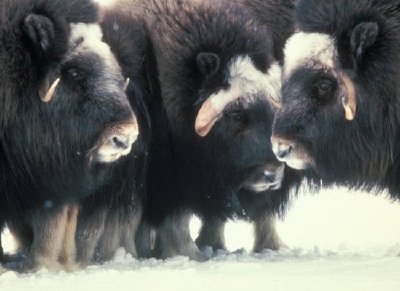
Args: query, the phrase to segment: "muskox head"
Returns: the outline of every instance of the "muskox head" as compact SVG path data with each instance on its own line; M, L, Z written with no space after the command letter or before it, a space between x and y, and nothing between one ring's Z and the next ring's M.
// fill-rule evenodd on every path
M399 70L399 57L393 46L395 39L392 29L384 23L383 10L391 11L390 6L375 4L370 6L370 1L362 1L355 3L347 1L299 1L296 8L296 18L298 30L286 43L283 76L282 103L281 109L277 112L272 139L274 151L278 159L297 169L312 167L326 180L352 180L356 177L367 177L376 179L386 171L391 156L395 126L390 103L396 95L395 80Z
M129 153L132 145L138 135L136 120L127 100L124 91L129 81L122 78L120 67L111 52L107 44L102 41L102 34L99 24L73 23L69 25L70 31L66 52L58 60L47 65L41 73L38 94L41 102L41 107L47 111L53 110L54 117L48 122L56 121L57 117L72 118L71 122L82 122L81 127L88 127L92 132L83 131L79 139L92 145L90 149L83 151L89 162L100 162L107 163L115 161L120 157ZM31 14L25 20L25 30L33 45L41 48L43 53L51 49L51 43L56 41L51 36L56 33L50 20L44 16ZM80 133L78 123L73 138ZM66 112L75 114L77 115L66 116Z
M155 12L148 20L149 29L156 56L161 90L166 113L171 123L171 128L177 136L184 138L194 138L195 135L204 137L210 132L214 124L222 115L223 108L248 93L263 94L272 100L278 99L280 85L280 68L273 58L271 38L265 27L259 25L250 13L244 7L228 1L217 2L201 1L184 1L159 4L156 0L151 5Z
M105 164L116 161L121 157L128 154L138 134L136 119L124 91L126 80L122 77L121 70L108 45L103 42L101 30L97 23L97 8L88 1L37 1L20 6L10 5L7 25L16 25L10 29L2 27L5 36L9 41L9 51L1 50L1 60L6 69L6 76L1 76L12 89L2 90L1 94L3 109L10 109L3 124L1 135L2 151L5 158L1 160L2 171L8 171L10 175L9 182L14 179L20 183L16 190L31 187L31 192L39 192L37 198L60 195L76 197L86 194L95 182L100 170Z
M267 68L257 68L256 63L249 55L244 54L235 56L225 64L225 67L220 68L221 63L220 58L217 54L202 52L197 55L197 65L205 81L205 85L212 84L209 90L208 96L199 96L200 103L203 102L196 118L195 125L195 129L198 135L205 136L209 133L217 120L222 116L223 112L227 105L242 97L247 97L252 94L260 94L266 97L269 102L275 106L277 105L281 83L280 78L281 69L277 62L273 62L271 56L266 55L265 59L269 61ZM220 83L210 83L216 80L224 80ZM213 76L218 73L222 75L218 77ZM248 102L254 101L249 98Z

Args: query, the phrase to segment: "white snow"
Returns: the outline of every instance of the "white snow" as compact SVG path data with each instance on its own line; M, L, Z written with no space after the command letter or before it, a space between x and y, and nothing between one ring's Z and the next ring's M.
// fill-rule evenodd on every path
M251 254L252 236L251 225L242 222L228 223L226 230L227 244L232 253L220 253L208 262L202 263L193 262L184 257L179 257L163 261L153 259L140 261L132 258L121 249L112 261L100 266L93 266L70 273L52 273L44 269L34 274L21 275L13 272L8 272L0 276L0 291L19 290L41 291L46 290L108 290L112 289L119 290L144 288L148 290L225 290L297 290L347 290L351 291L362 290L400 290L400 205L380 196L348 191L344 189L330 189L311 195L304 193L297 199L284 221L278 223L278 231L290 248L277 252L267 251L262 254ZM198 220L194 219L191 226L195 237L199 226ZM12 246L12 240L6 234L6 243L9 250Z

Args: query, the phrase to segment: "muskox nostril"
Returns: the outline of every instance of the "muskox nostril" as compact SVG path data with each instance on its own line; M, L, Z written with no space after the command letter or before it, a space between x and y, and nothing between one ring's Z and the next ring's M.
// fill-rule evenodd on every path
M111 140L114 147L120 149L128 149L130 145L129 137L120 135L115 135L117 136L113 136Z
M265 172L264 173L264 178L266 182L270 183L274 183L276 179L276 175L267 171Z
M289 146L282 144L280 144L279 147L280 148L277 154L277 156L279 159L283 159L287 157L291 152L293 148L290 144Z

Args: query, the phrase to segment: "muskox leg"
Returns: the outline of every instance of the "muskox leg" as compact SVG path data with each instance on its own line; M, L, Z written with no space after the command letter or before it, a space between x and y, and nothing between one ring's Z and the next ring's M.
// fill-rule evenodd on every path
M257 253L261 252L266 249L277 250L281 247L285 247L286 246L281 240L276 230L276 215L270 211L266 211L261 213L254 219L253 224L254 224L255 240L253 251Z
M196 241L197 246L201 249L207 246L211 246L214 251L219 249L226 250L224 231L225 229L225 221L218 218L203 218L202 221L202 226L198 237Z
M194 241L192 239L190 234L189 223L193 214L189 211L182 211L173 214L167 217L162 224L158 227L157 232L155 250L157 257L164 259L176 256L188 256L190 259L198 261L204 261L205 257L201 253Z
M4 253L2 243L2 235L4 227L4 223L0 221L0 267L1 269L1 265L4 261Z
M128 219L125 220L122 233L121 241L123 246L128 253L132 255L132 257L136 258L138 257L135 240L136 242L136 236L142 216L142 207L138 207L128 215Z
M127 253L131 254L135 258L137 257L137 253L135 243L135 237L141 217L141 209L136 209L132 211L127 210L125 208L118 210L113 210L109 214L105 223L104 231L99 241L96 254L96 261L100 262L104 262L112 259L116 251L120 247L124 247ZM129 211L129 213L125 212Z
M98 243L104 231L104 227L107 216L107 209L103 208L101 209L97 209L92 213L86 213L84 210L79 213L78 219L78 223L76 237L77 259L78 263L84 266L88 265L93 262L94 258L95 251Z
M65 232L68 220L68 206L64 206L57 210L37 210L32 216L33 241L31 247L28 257L25 263L25 270L36 269L40 267L45 267L51 270L58 270L62 269L62 265L58 261L62 248Z
M7 270L2 267L0 263L0 275L6 272Z
M112 258L120 244L121 228L121 224L119 216L119 211L115 209L108 211L107 217L104 224L104 230L98 242L94 258L95 262L104 262L112 259Z
M72 205L67 206L67 219L61 253L59 259L60 263L63 264L66 270L71 270L75 267L76 251L76 247L75 238L77 226L77 222L79 210L79 206L75 204L70 204Z
M148 222L144 221L142 221L138 227L138 229L135 237L135 241L137 253L139 258L149 258L154 256L154 252L156 236L156 229L149 224Z

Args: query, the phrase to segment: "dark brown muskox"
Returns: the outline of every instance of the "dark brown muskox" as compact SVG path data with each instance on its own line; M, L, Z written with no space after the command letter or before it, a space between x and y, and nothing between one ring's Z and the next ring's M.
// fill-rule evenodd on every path
M337 184L366 189L388 189L392 197L399 198L400 188L400 155L400 116L399 112L400 100L400 2L396 0L377 1L373 0L348 1L340 0L318 1L314 0L299 0L295 9L295 20L298 31L288 40L285 50L285 63L283 73L283 84L282 107L277 113L272 140L276 156L295 169L313 168L325 184Z
M216 247L224 247L222 239L214 244L214 236L220 237L221 223L238 215L261 225L259 235L266 236L257 243L257 250L267 247L276 248L280 245L273 226L273 216L285 208L291 183L298 183L299 177L295 173L285 170L273 155L269 138L274 111L273 106L280 91L280 67L274 56L269 31L255 20L249 11L229 1L188 1L152 0L147 2L135 1L123 1L121 10L131 12L130 17L143 21L150 44L145 56L154 53L155 59L146 66L153 67L150 76L156 78L160 85L160 94L151 95L150 112L152 140L149 152L150 158L147 179L147 193L144 205L144 220L137 246L141 254L148 254L163 258L178 255L186 255L193 259L204 259L189 234L189 220L193 211L211 224L218 220L218 226L213 229L213 234L204 233L198 244L212 244ZM148 229L155 228L156 237L154 245ZM245 101L247 96L256 102L254 106ZM283 173L289 173L281 188ZM216 111L207 112L210 104ZM227 105L236 98L240 101Z
M74 230L76 208L64 205L91 194L106 179L110 163L129 153L138 133L135 117L124 92L125 81L122 76L120 67L106 44L102 40L101 28L97 25L97 7L92 2L84 0L63 1L59 0L5 0L0 3L0 213L0 224L8 223L25 247L29 247L29 254L24 267L31 268L40 266L59 267L60 262L70 261L66 256L73 255L73 241L67 239Z
M148 76L153 75L149 70L151 54L149 50L143 25L116 11L110 10L105 12L101 24L105 41L110 45L111 49L116 56L125 76L131 79L127 91L128 97L137 117L140 134L131 153L113 165L108 179L93 195L81 201L76 235L77 253L77 262L82 265L103 262L111 259L118 248L122 247L135 258L137 255L135 241L136 231L141 219L142 209L142 204L145 194L146 169L149 157L148 152L148 147L151 140L151 124L148 111L155 109L149 103L158 85Z

